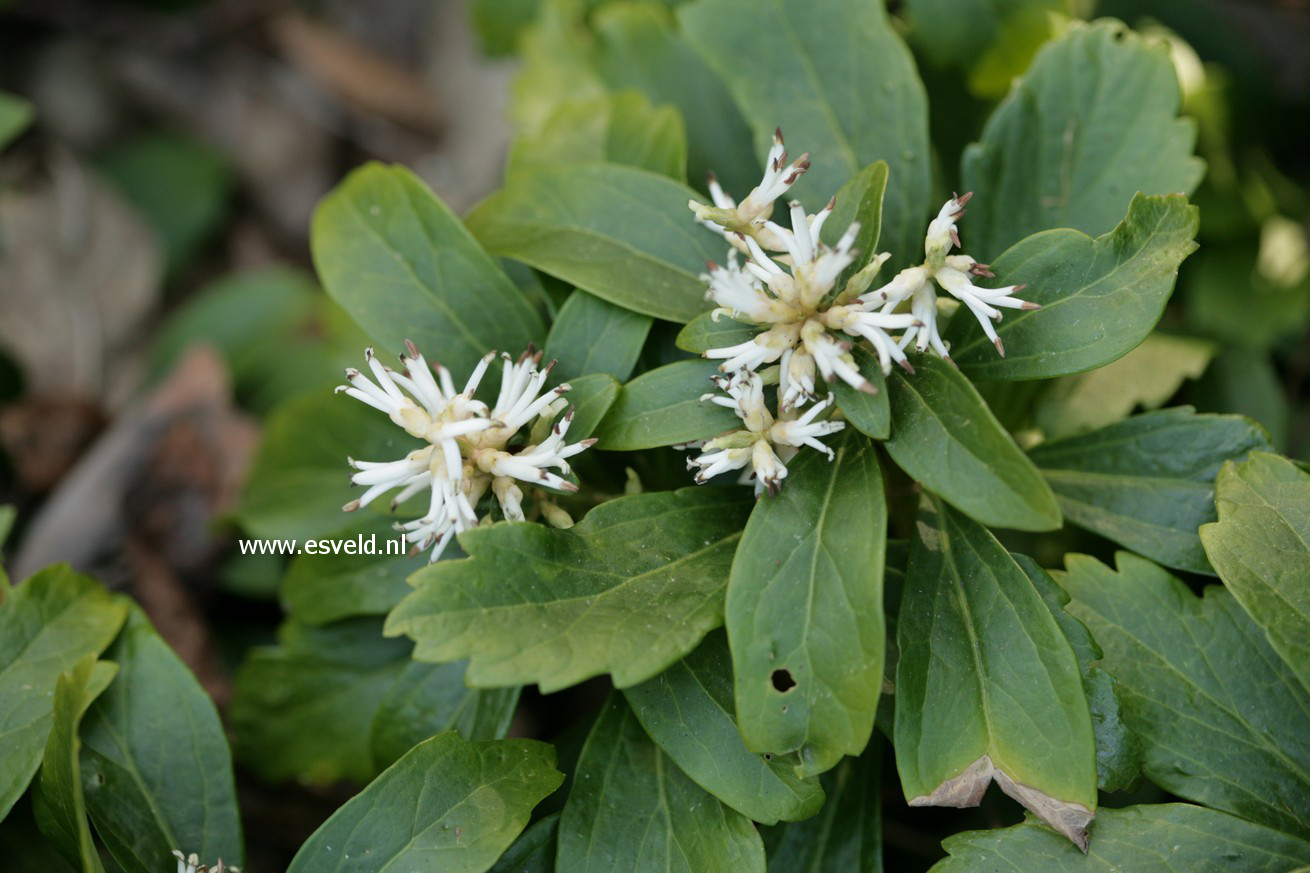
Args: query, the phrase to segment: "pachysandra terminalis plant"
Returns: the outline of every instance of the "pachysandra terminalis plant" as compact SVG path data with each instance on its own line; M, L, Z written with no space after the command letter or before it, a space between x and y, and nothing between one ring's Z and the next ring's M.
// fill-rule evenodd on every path
M309 381L272 406L235 525L263 540L404 540L406 555L298 554L286 563L276 592L286 616L274 643L245 651L224 717L139 609L93 580L56 566L0 593L0 845L19 853L38 835L46 870L51 847L78 870L105 856L126 873L246 859L231 761L259 780L358 788L301 846L288 871L410 869L608 871L974 870L1289 871L1310 866L1310 473L1277 451L1287 442L1221 399L1278 371L1222 322L1232 312L1293 320L1273 304L1298 292L1253 293L1252 252L1223 269L1231 239L1299 198L1242 169L1217 128L1201 144L1226 170L1206 182L1207 248L1194 265L1203 169L1167 45L1116 22L1062 22L1040 3L1041 32L1000 22L980 4L900 3L900 22L877 2L698 0L677 4L540 0L537 19L513 36L524 62L511 99L515 133L502 186L460 219L407 169L370 164L352 172L318 207L311 232L315 267L348 330L323 314L313 355L284 362L295 344L250 339L249 296L227 338L235 372ZM1019 818L1024 823L954 834L931 856L939 830ZM553 694L600 677L607 698ZM1025 70L990 65L1028 58L1011 41L1041 38ZM365 361L334 397L335 375L366 347ZM973 806L984 813L923 817L921 806ZM1277 216L1270 239L1286 241L1300 216ZM883 817L915 840L882 843ZM1202 88L1187 100L1223 100L1223 89ZM941 66L925 85L915 60Z

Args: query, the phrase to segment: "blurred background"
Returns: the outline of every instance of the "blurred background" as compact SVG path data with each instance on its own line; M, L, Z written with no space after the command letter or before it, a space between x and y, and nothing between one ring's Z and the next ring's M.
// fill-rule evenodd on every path
M4 558L16 580L54 561L66 561L137 597L222 707L230 695L233 666L250 645L270 640L281 615L276 594L285 559L237 555L231 519L268 413L284 399L337 385L342 367L357 363L366 340L317 287L309 261L308 234L313 206L350 168L372 159L409 165L459 214L497 186L513 136L530 133L532 113L514 106L516 74L550 81L548 42L539 32L537 0L0 0L0 120L30 113L32 122L10 138L0 126L0 504L17 507ZM1209 175L1195 199L1202 207L1201 249L1186 262L1163 327L1168 331L1114 366L1143 385L1133 401L1147 408L1186 402L1206 411L1241 412L1261 420L1282 452L1310 460L1310 256L1306 225L1310 204L1310 4L1308 0L1107 0L1077 4L1079 14L1112 15L1169 40ZM1014 16L976 53L915 29L914 10L933 3L893 3L932 94L942 191L952 188L960 151L1054 27L1046 12L1066 2L994 4L1041 7L1038 16ZM266 787L239 770L252 870L276 870L350 787ZM902 818L888 795L887 845L922 867L940 854L940 836L964 827L998 824L1014 810L990 803L975 811L917 811ZM586 687L550 700L528 700L514 732L546 736L571 708L592 705L604 693ZM1046 422L1011 422L1017 427L1095 427L1120 399L1109 392L1094 409L1044 400ZM1160 378L1159 359L1186 360L1185 378ZM580 20L610 0L576 0Z

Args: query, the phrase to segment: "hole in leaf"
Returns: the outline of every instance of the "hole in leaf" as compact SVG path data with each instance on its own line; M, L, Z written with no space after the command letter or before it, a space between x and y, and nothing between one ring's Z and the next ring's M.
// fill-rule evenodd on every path
M773 756L769 753L764 753L762 757L767 762L771 761Z
M771 675L771 683L774 689L781 693L785 693L796 687L796 682L789 671L784 669L777 669Z

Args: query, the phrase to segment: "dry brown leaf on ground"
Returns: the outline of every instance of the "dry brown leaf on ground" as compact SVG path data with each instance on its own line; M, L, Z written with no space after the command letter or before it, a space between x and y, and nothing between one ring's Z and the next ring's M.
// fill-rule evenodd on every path
M197 594L223 544L214 531L214 522L234 505L258 440L256 424L233 406L229 376L220 355L206 347L193 347L159 389L124 411L85 455L32 520L13 563L14 577L20 579L51 563L65 561L82 570L97 570L106 559L126 562L131 572L131 588L161 633L196 673L216 700L224 700L228 683L214 656Z
M126 352L137 340L141 327L157 302L163 266L158 242L137 214L90 171L65 152L55 152L49 163L49 180L23 189L0 191L0 344L23 369L29 395L96 398L111 406L131 389L131 368L121 365Z

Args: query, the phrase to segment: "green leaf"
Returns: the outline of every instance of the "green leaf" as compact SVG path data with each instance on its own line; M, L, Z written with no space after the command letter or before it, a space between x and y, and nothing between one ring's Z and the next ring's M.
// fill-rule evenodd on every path
M1310 690L1310 476L1287 459L1259 451L1243 463L1226 463L1216 479L1217 523L1205 525L1200 533L1206 552L1230 592L1264 630L1272 646L1303 683Z
M1057 501L1039 472L997 420L967 378L952 365L934 356L921 356L913 375L896 371L890 380L891 434L885 445L889 455L904 471L959 510L987 525L1033 531L1053 530L1062 524Z
M1082 678L1095 733L1098 788L1105 791L1133 790L1141 777L1141 740L1125 725L1113 677L1095 664L1104 656L1086 626L1065 609L1071 598L1033 559L1025 555L1010 553L1039 593L1074 652Z
M1269 448L1268 436L1259 424L1239 416L1197 415L1187 406L1135 416L1094 432L1038 445L1029 454L1050 485L1067 520L1170 567L1213 576L1197 531L1200 526L1214 519L1214 480L1223 461L1243 458L1251 451Z
M848 180L835 195L836 203L833 212L823 228L822 239L826 244L835 245L854 220L861 223L854 244L856 259L843 271L843 276L853 275L868 264L876 254L881 233L883 201L888 182L889 169L886 160L879 160L866 166ZM841 289L843 283L839 280L836 288Z
M741 427L741 420L730 409L699 399L714 390L711 378L719 373L716 361L682 360L644 373L623 386L618 398L596 431L600 449L611 451L627 451L675 445L712 437Z
M697 194L682 184L647 171L615 164L591 163L546 168L510 179L504 188L487 198L467 217L468 227L491 254L513 258L624 308L661 319L684 323L706 309L705 284L699 277L708 258L723 257L723 239L697 224L686 204Z
M280 407L268 418L244 495L235 516L251 535L268 539L295 538L302 541L338 530L353 520L340 507L358 495L349 481L351 470L347 462L350 457L373 461L396 460L422 444L392 423L386 415L349 397L326 392L294 399Z
M590 732L578 763L572 787L559 822L557 869L574 873L696 873L721 870L736 873L763 873L765 866L763 846L750 820L720 803L689 779L647 736L620 694L612 694Z
M951 856L934 866L931 873L973 873L984 870L1041 871L1045 873L1070 873L1093 870L1162 873L1218 873L1230 870L1246 873L1281 873L1310 859L1310 842L1220 812L1186 804L1177 803L1102 810L1086 855L1033 821L1003 829L967 832L947 838L942 845Z
M407 583L408 576L428 563L423 556L408 557L409 543L400 556L384 554L389 541L395 541L398 535L387 517L364 514L351 520L355 523L332 534L321 542L329 546L351 542L356 544L358 554L334 553L329 549L316 554L300 554L293 558L281 584L281 600L288 614L298 622L310 625L323 625L346 618L364 615L385 615L412 590ZM363 553L372 543L379 550L373 554Z
M574 418L568 432L569 442L579 441L590 436L601 423L620 395L622 387L616 379L607 373L600 372L571 379L571 391L566 395L568 400L573 406Z
M639 89L656 105L672 104L686 123L689 177L698 184L710 171L716 172L723 184L743 195L760 181L761 163L751 144L750 131L722 81L710 70L678 31L670 11L654 0L632 0L622 3L604 3L593 14L591 23L595 34L595 66L603 80L613 89Z
M532 808L561 785L564 775L556 770L554 749L546 743L525 739L469 742L452 732L437 736L415 747L336 812L306 841L291 863L288 873L366 873L383 870L439 870L443 873L480 873L490 868L528 822Z
M555 859L557 848L557 834L559 813L554 813L539 820L526 830L500 858L491 869L490 873L555 873Z
M327 784L344 779L366 784L376 773L369 740L376 713L410 659L407 642L382 638L378 620L353 619L318 629L288 622L279 631L279 646L255 648L237 673L233 698L228 710L237 759L267 782L295 779L312 784Z
M1174 396L1186 379L1197 379L1204 373L1216 350L1215 345L1205 340L1157 333L1150 335L1138 346L1123 357L1103 367L1050 382L1039 395L1033 410L1034 424L1050 439L1057 439L1097 429L1128 417L1135 409L1154 410Z
M804 821L793 822L763 831L770 869L774 873L883 873L882 854L881 744L876 735L859 758L847 758L819 778L828 798L818 814Z
M876 160L887 160L890 170L882 231L883 247L902 259L921 248L931 183L926 98L910 53L897 34L881 4L850 0L813 0L807 4L782 0L704 0L681 9L680 18L688 40L727 84L752 129L759 155L766 153L776 126L789 134L792 152L811 152L813 165L792 190L814 211L852 177ZM743 198L747 190L731 192Z
M716 320L711 313L707 312L699 315L682 328L676 339L677 348L699 355L711 349L735 345L751 340L760 332L760 327L737 321L721 314Z
M109 690L93 704L82 725L81 769L87 809L98 833L118 866L126 873L153 873L174 848L196 853L211 862L220 857L231 864L242 864L242 839L231 756L216 706L185 664L159 636L139 608L134 607L124 630L105 656L118 664L119 672Z
M674 107L665 105L655 109L641 92L626 91L618 94L609 94L564 102L547 118L535 135L518 139L512 149L506 174L510 177L544 167L590 161L603 161L637 167L681 181L686 179L687 146L683 120Z
M1310 832L1310 734L1304 727L1310 717L1310 695L1272 650L1260 628L1252 622L1228 591L1212 585L1197 599L1184 583L1149 561L1120 551L1116 571L1087 556L1067 555L1066 572L1055 577L1074 598L1068 610L1087 625L1105 654L1100 666L1116 678L1126 721L1145 743L1144 774L1167 792L1290 832Z
M436 563L412 577L418 589L390 614L386 631L389 635L406 634L416 639L415 658L432 661L471 659L466 681L475 686L537 684L547 693L602 673L611 673L615 685L622 688L651 678L692 650L709 631L721 624L727 571L751 502L748 493L738 488L690 488L679 491L638 494L600 504L571 529L559 530L530 523L504 523L470 529L459 538L470 559Z
M629 379L651 326L650 317L635 313L580 290L574 290L556 316L546 342L544 358L558 361L553 376L560 381L567 381L587 374L606 373L621 382Z
M1181 195L1158 196L1136 195L1122 223L1096 240L1076 230L1051 230L1025 238L1006 251L991 266L997 277L991 285L1027 284L1022 297L1042 306L1038 309L1008 313L995 329L1006 350L1002 358L967 311L952 319L946 334L953 358L972 378L988 380L1031 380L1073 374L1103 366L1130 352L1151 333L1173 288L1179 265L1195 248L1199 211Z
M0 92L0 149L4 148L30 125L34 116L33 108L30 102L11 94Z
M1118 22L1104 21L1088 25L1072 24L1063 36L1040 49L1028 71L988 120L980 141L967 148L962 161L963 186L975 194L969 210L966 250L982 260L990 260L1029 234L1055 227L1072 228L1094 236L1110 231L1138 191L1147 194L1191 193L1202 177L1205 165L1192 155L1196 123L1177 117L1180 99L1176 76L1165 41L1148 42Z
M517 132L530 135L541 128L547 119L563 101L602 95L607 90L592 64L593 39L586 25L584 0L536 0L536 20L525 18L522 23L526 25L518 42L521 67L511 86L512 97L508 112Z
M797 779L789 765L780 760L768 761L748 750L735 722L731 658L725 634L716 632L707 637L694 652L653 679L625 690L628 703L646 732L689 778L733 809L751 819L766 824L804 819L817 813L825 800L817 779Z
M885 636L882 602L882 575L887 521L883 485L873 445L860 435L833 442L837 458L831 462L819 452L804 451L792 462L781 494L756 503L735 558L728 587L726 625L732 649L738 724L748 749L777 756L799 755L793 763L802 779L831 769L845 754L858 755L869 741L882 680Z
M0 604L0 820L7 814L26 788L38 768L52 725L51 697L57 678L87 655L98 655L111 643L125 619L127 607L95 580L72 571L67 565L57 565L40 572L8 592Z
M468 688L464 683L465 663L433 664L409 662L384 696L373 719L371 731L371 748L375 766L387 767L421 741L449 730L455 730L467 740L486 740L503 738L509 729L519 698L519 688L476 690Z
M492 57L513 54L524 28L531 23L541 0L473 0L470 5L472 21L484 52Z
M233 173L224 157L202 141L168 134L151 133L138 136L112 149L98 160L99 167L149 223L161 242L169 273L174 275L195 257L222 224L228 210L234 183Z
M987 529L936 501L926 500L921 507L898 620L899 661L896 674L895 749L903 791L911 806L976 806L991 781L1084 850L1087 845L1086 827L1095 815L1097 799L1096 747L1091 716L1074 650L1026 573Z
M852 387L843 380L834 380L828 385L836 395L839 408L848 421L859 431L875 439L886 440L891 433L891 412L887 391L886 380L878 360L864 344L857 344L850 349L860 374L876 389L876 393L869 394Z
M70 863L87 873L104 873L87 819L79 761L78 727L86 709L114 678L117 667L110 663L97 663L95 653L88 653L67 672L60 674L55 683L52 708L53 723L46 745L39 778L34 785L34 809L38 826Z
M544 326L523 295L488 256L445 205L417 177L404 168L370 164L354 171L319 204L312 221L311 242L315 266L326 290L384 350L399 353L408 338L459 375L470 371L487 351L497 349L515 354L545 334Z

